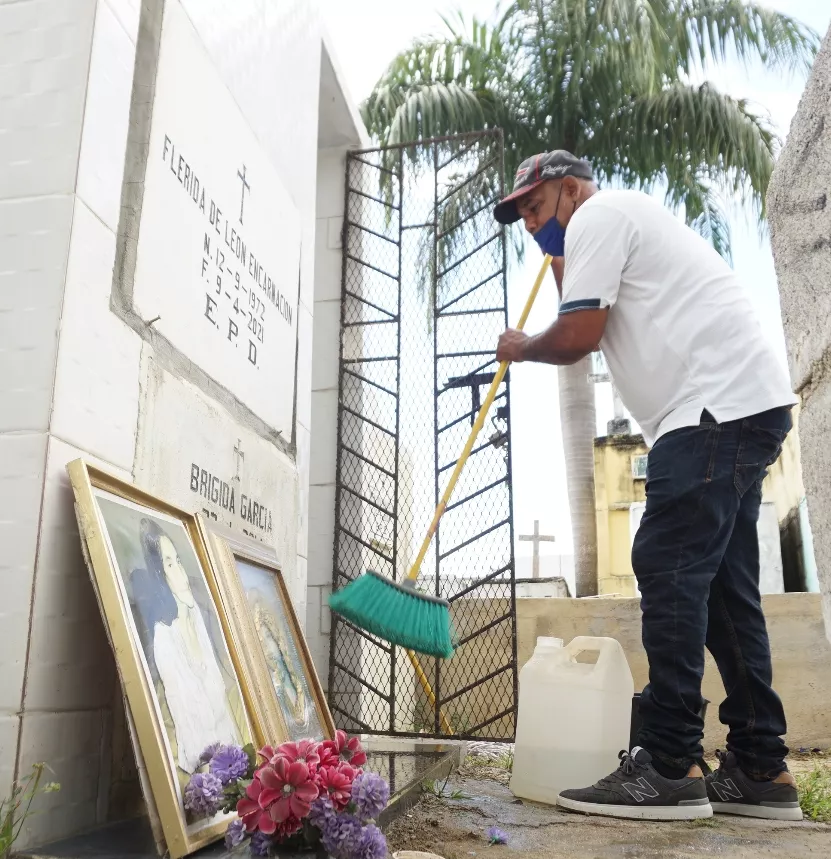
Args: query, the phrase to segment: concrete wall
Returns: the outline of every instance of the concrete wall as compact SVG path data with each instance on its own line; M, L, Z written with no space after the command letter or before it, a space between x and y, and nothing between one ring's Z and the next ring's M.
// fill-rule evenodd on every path
M828 669L831 647L825 638L818 594L782 594L763 597L773 656L774 684L784 703L789 727L787 742L792 747L831 747L831 673ZM538 636L561 637L566 643L576 636L585 635L616 638L624 648L635 680L635 690L640 691L648 681L648 665L641 641L641 617L638 599L600 599L576 600L524 600L518 603L519 645L519 661L522 666L531 656ZM714 663L708 653L702 693L709 701L705 730L705 750L723 748L725 732L718 720L718 706L724 696L723 686Z
M773 252L779 284L783 318L792 379L802 398L800 437L805 487L813 525L815 552L826 627L831 640L831 529L827 528L831 511L831 447L828 442L831 424L831 290L831 201L827 198L831 187L831 34L829 30L818 55L772 179L767 199Z
M37 761L47 761L63 789L43 799L24 830L20 847L90 828L134 807L135 787L114 666L82 556L65 464L80 456L189 510L201 510L242 531L247 523L192 491L189 474L194 462L269 505L274 529L256 536L277 548L298 613L305 618L310 453L316 424L327 425L326 412L313 413L312 352L314 316L332 296L333 272L315 282L316 236L324 226L323 247L337 250L337 201L317 209L318 148L344 151L362 140L355 112L343 95L330 62L325 81L321 46L325 41L314 3L253 0L180 0L207 57L228 90L297 211L300 224L300 263L296 373L261 380L264 386L292 385L296 397L290 431L280 437L241 401L167 346L125 301L124 274L137 224L130 219L142 194L154 67L163 0L23 0L0 4L0 50L5 70L0 135L0 482L0 574L5 592L0 617L0 796ZM336 163L321 185L343 188ZM319 523L329 499L318 498L315 521Z

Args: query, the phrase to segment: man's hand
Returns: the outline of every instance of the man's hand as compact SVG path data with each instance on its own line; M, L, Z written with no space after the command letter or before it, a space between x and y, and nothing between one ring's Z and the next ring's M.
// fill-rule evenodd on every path
M529 336L523 332L515 329L508 329L500 336L496 354L498 362L507 361L514 363L518 363L524 361L524 349L525 345L529 339Z

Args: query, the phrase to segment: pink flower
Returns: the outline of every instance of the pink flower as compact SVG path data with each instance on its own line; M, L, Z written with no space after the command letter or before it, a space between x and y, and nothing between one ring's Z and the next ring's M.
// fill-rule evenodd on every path
M263 758L266 763L271 763L272 759L276 756L276 751L271 745L267 745L258 751L258 755Z
M273 764L262 767L258 772L263 789L258 800L262 808L268 808L272 820L276 823L283 823L292 818L302 819L309 813L311 802L318 797L319 791L310 774L309 769L304 763L298 762L291 763L277 754Z
M314 769L320 764L321 758L318 750L319 744L309 739L305 739L296 743L292 742L288 742L281 745L276 752L276 756L283 757L291 763L298 762L306 764L313 775Z
M319 769L317 773L317 782L321 795L328 797L337 811L344 810L351 800L352 783L358 774L357 770L344 762L335 768L331 766Z
M339 756L337 748L333 741L326 741L319 744L318 752L320 759L318 767L320 769L327 767L337 767L339 763Z
M276 827L267 810L267 805L260 800L265 792L260 779L259 770L255 775L253 780L246 790L246 796L237 803L237 812L243 822L248 833L259 831L269 835L274 833Z
M276 823L276 828L274 834L277 839L280 840L287 838L297 833L302 827L302 822L299 818L290 817L281 823Z
M324 742L322 746L328 754L325 756L329 758L333 752L340 760L349 764L354 767L360 767L366 763L367 758L358 738L354 737L349 738L343 730L337 730L335 739Z

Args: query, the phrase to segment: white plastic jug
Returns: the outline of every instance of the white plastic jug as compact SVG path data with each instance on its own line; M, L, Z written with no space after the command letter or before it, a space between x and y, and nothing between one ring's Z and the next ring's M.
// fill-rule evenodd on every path
M618 764L618 751L628 749L634 684L625 654L620 644L612 638L576 637L564 648L561 640L541 637L531 658L520 672L518 720L511 789L516 796L555 805L559 792L565 789L587 787L614 771ZM596 662L591 662L591 654L597 654Z

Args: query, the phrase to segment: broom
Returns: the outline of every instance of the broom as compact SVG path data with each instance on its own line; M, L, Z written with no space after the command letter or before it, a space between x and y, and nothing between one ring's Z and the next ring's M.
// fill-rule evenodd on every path
M459 478L507 371L509 362L501 362L445 490L419 552L405 580L400 583L392 581L371 570L329 597L330 609L354 625L389 642L429 656L450 658L454 653L448 600L416 590L415 584L423 561ZM516 327L520 331L524 326L553 257L547 254Z

